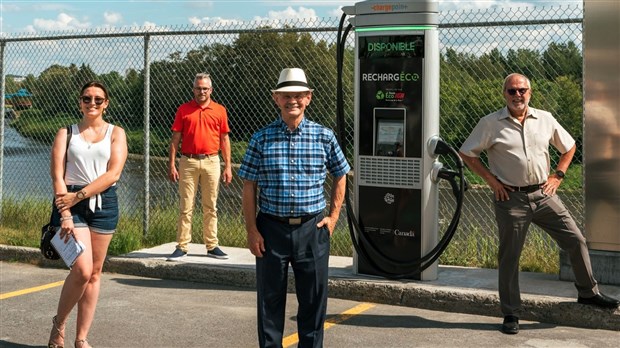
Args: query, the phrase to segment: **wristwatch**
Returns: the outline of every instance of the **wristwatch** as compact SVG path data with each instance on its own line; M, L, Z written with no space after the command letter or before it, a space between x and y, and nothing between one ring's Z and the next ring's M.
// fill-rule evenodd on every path
M560 170L556 170L555 173L555 175L561 179L563 179L565 177L565 173L564 172Z
M80 200L82 200L86 198L86 194L85 191L82 190L76 193L76 197Z

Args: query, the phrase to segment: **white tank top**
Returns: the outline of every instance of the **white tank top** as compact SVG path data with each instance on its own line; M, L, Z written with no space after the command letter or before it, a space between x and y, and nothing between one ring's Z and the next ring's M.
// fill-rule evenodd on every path
M67 151L67 159L65 177L65 184L72 185L85 186L92 182L107 171L108 167L108 163L111 155L111 134L115 126L108 124L103 140L95 143L87 143L80 135L78 126L75 124L71 126L72 134ZM89 206L94 213L96 207L101 208L101 199L100 194L90 197Z

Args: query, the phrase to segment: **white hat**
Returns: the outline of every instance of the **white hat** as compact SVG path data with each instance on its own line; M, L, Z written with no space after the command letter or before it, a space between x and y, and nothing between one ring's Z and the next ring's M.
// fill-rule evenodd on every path
M314 90L309 88L304 71L299 68L286 68L281 71L278 82L277 86L271 91L275 93L276 92L304 92L308 91L312 92Z

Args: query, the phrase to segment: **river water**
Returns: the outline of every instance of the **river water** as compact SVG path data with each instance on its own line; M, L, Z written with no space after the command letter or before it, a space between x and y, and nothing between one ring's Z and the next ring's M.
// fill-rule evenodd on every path
M35 141L22 136L14 129L6 126L4 140L4 173L2 173L3 199L13 199L18 201L25 199L51 199L53 195L49 171L51 143ZM145 190L144 165L142 157L133 155L127 161L120 180L117 184L121 209L142 209L144 205ZM166 177L166 167L167 163L165 159L152 159L150 173L149 197L151 204L178 204L177 185L169 182Z

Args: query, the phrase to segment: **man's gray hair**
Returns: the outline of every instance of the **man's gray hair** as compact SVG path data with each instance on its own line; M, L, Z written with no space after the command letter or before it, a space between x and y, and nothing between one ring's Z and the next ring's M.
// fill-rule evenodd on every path
M529 88L531 89L531 83L528 77L522 74L516 73L511 73L504 79L503 88L505 91L506 87L507 81L511 78L515 76L519 76L525 79L528 87Z
M212 82L211 79L210 75L206 73L197 73L194 80L194 83L199 80L201 80L205 79L209 81L210 84Z

